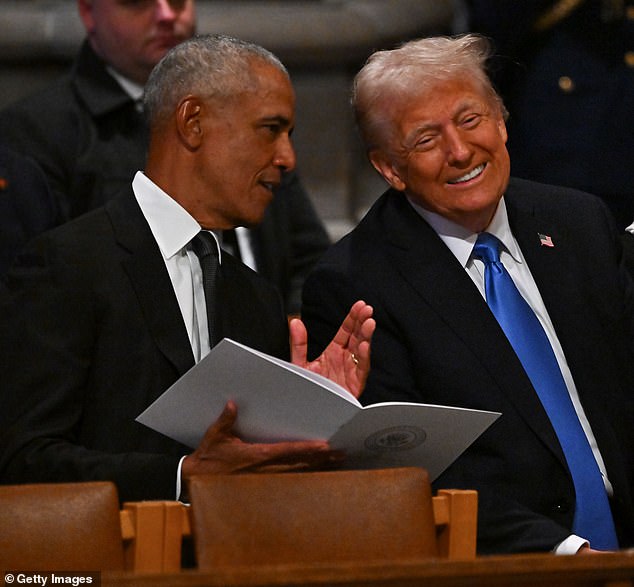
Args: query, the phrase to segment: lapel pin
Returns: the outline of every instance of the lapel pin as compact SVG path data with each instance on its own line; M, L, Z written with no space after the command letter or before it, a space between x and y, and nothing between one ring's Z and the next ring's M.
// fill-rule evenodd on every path
M547 235L540 233L538 233L539 239L542 246L553 247L554 247L554 244L551 237Z

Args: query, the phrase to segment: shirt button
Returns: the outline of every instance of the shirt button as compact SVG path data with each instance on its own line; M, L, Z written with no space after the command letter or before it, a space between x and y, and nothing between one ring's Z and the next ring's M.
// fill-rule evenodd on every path
M565 93L569 93L575 90L575 85L573 81L570 77L566 76L561 76L558 81L558 85L561 91Z

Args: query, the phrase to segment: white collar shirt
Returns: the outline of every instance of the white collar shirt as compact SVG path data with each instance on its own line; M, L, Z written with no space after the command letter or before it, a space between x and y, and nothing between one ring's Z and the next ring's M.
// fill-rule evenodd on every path
M602 475L607 493L612 495L612 488L607 476L606 469L595 438L580 401L577 389L562 348L540 293L520 248L510 228L505 201L502 197L492 220L486 230L501 241L500 259L520 292L535 313L546 333L554 352L574 407L583 429L587 437ZM425 209L410 199L408 200L415 210L434 230L460 263L485 299L484 264L472 254L478 235L438 214ZM575 536L569 542L565 541L556 549L557 553L568 554L576 551L584 541Z
M132 185L134 193L161 253L176 296L191 345L195 361L199 361L209 352L210 348L204 292L202 281L202 272L198 258L191 248L190 242L201 230L200 225L185 209L141 172L137 172ZM220 263L222 263L222 255L216 235L212 231L218 247Z

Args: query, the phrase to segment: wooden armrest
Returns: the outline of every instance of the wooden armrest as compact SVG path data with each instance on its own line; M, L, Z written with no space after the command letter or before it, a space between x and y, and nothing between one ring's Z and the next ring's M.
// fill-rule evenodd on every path
M433 506L439 553L442 558L457 559L473 559L476 555L477 523L477 512L478 502L476 490L468 490L443 489L438 491L438 495L433 497Z
M183 534L190 532L187 509L182 503L174 501L144 501L124 503L120 515L122 537L124 541L125 561L126 569L138 572L155 572L160 573L178 571L181 567L181 546Z

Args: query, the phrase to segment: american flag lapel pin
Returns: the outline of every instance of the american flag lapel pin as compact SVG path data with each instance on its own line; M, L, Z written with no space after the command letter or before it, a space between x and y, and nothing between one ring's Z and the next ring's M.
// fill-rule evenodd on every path
M541 245L544 246L550 247L554 247L554 244L551 237L549 235L541 234L543 233L538 233L538 235Z

